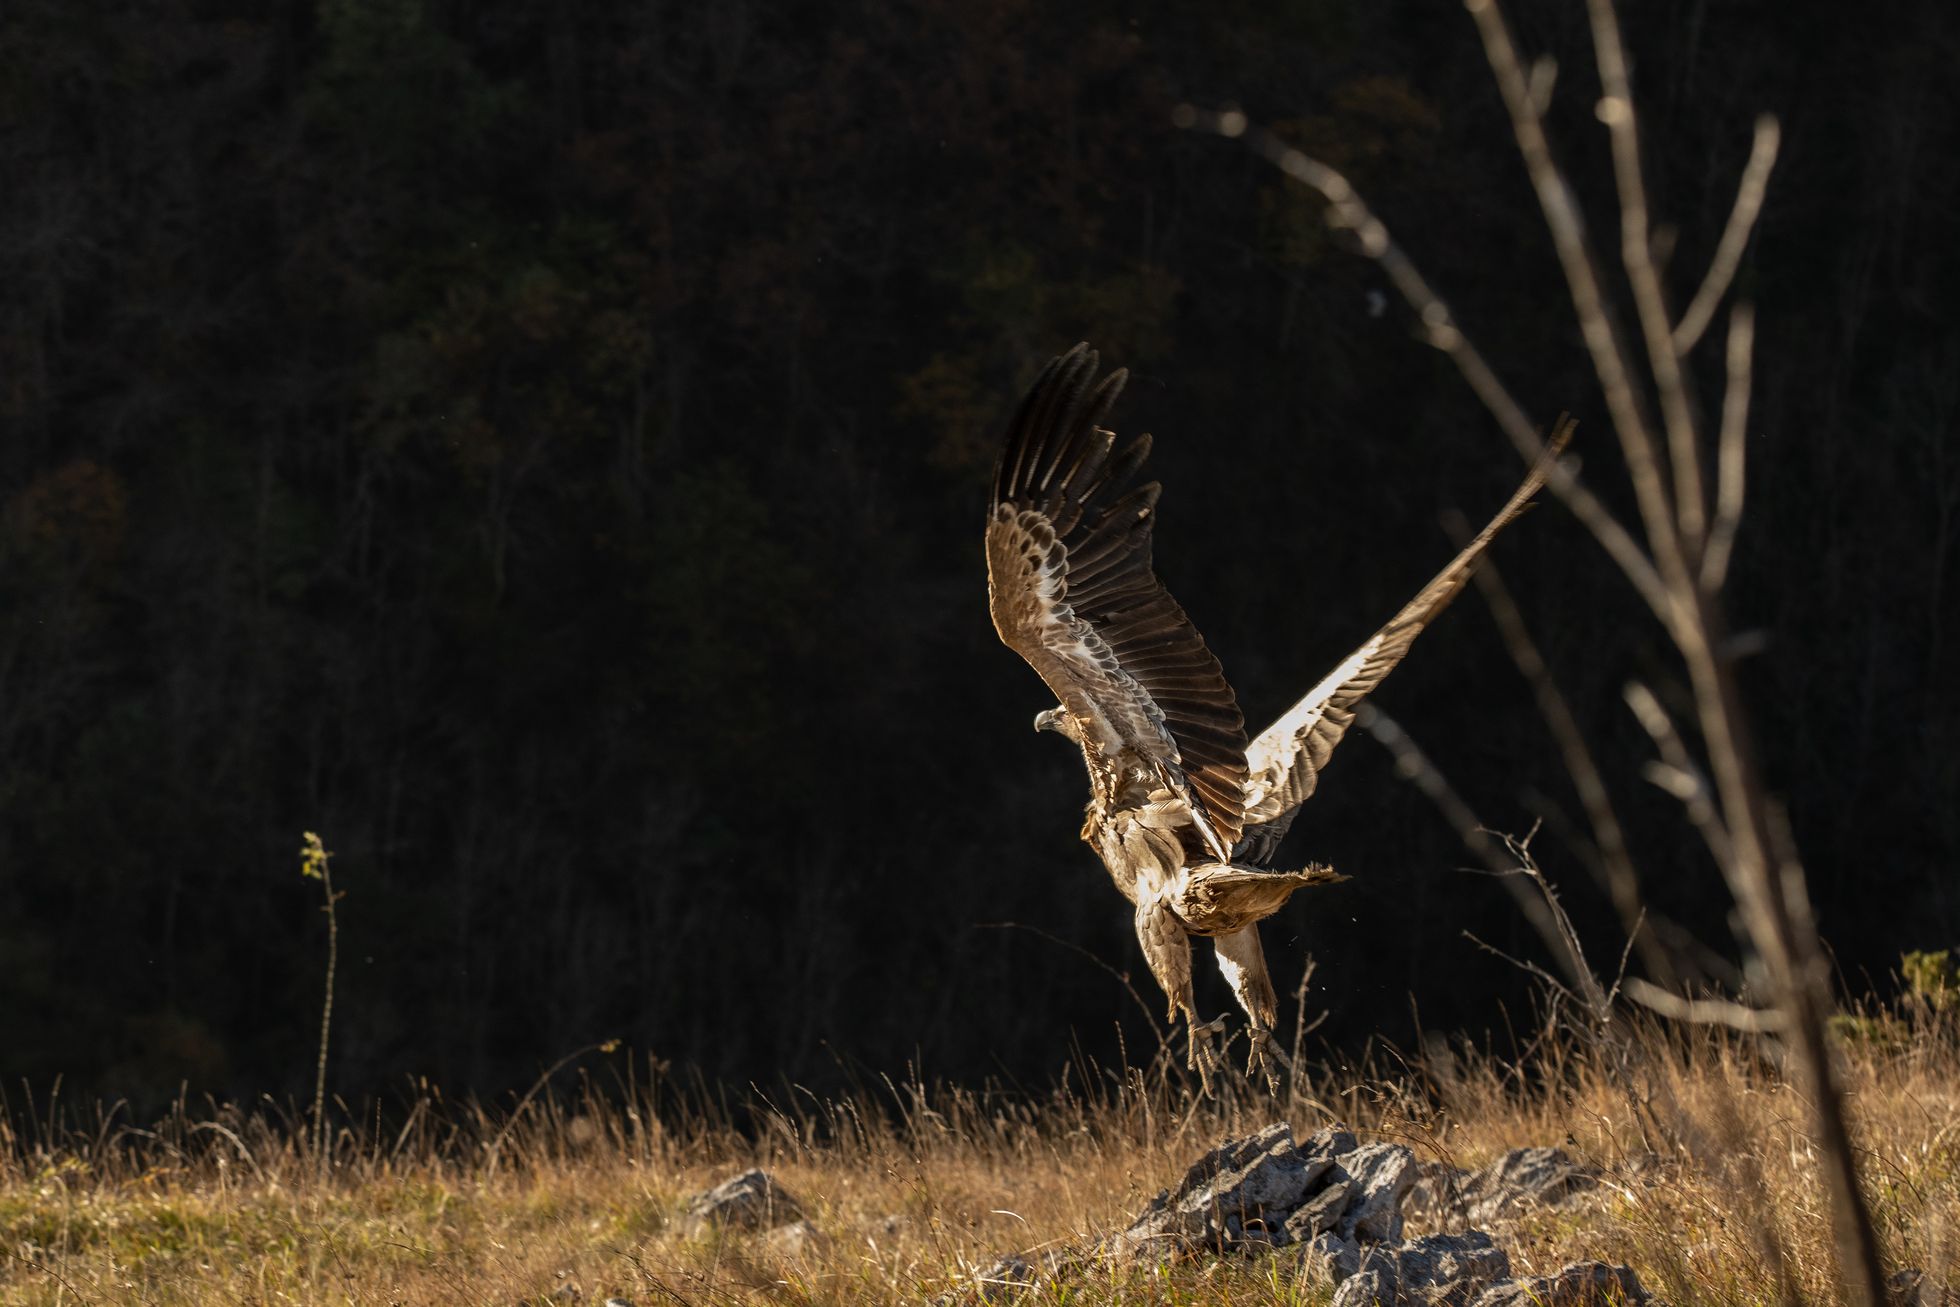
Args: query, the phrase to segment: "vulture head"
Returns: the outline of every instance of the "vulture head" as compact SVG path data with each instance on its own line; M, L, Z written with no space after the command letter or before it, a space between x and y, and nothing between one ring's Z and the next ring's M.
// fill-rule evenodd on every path
M1034 720L1034 728L1037 732L1044 731L1053 731L1080 745L1082 741L1080 732L1074 720L1065 708L1058 706L1038 714Z

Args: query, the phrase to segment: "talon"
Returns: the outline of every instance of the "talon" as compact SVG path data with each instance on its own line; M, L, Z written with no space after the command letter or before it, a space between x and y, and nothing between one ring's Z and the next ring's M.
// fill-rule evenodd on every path
M1223 1014L1209 1022L1199 1023L1186 1016L1189 1027L1187 1066L1198 1072L1204 1094L1209 1097L1214 1091L1214 1073L1220 1068L1220 1060L1210 1038L1224 1029L1226 1018Z
M1248 1078L1263 1075L1269 1094L1277 1096L1280 1089L1280 1079L1274 1067L1275 1062L1286 1064L1286 1056L1271 1046L1271 1032L1254 1026L1250 1033L1250 1050L1246 1073Z

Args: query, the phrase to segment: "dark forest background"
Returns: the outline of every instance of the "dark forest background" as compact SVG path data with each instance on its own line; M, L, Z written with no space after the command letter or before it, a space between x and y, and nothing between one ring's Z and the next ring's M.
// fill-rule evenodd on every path
M0 1076L122 1094L288 1091L310 1082L327 929L297 853L309 828L335 850L342 951L331 1084L352 1095L425 1073L448 1088L497 1092L573 1048L611 1036L717 1079L833 1084L845 1068L1046 1082L1078 1046L1100 1057L1149 1037L1118 981L1035 927L1127 970L1155 1005L1123 904L1076 833L1086 784L1072 747L1029 730L1046 692L990 630L978 542L1000 424L1045 358L1082 338L1134 373L1116 423L1158 434L1159 568L1222 658L1256 730L1376 627L1452 552L1440 512L1489 513L1520 476L1517 458L1370 266L1327 233L1314 202L1238 144L1173 128L1174 105L1233 102L1351 173L1541 421L1571 409L1589 479L1624 506L1614 445L1472 25L1457 6L1419 3L717 1L324 0L290 4L12 0L0 7ZM1670 278L1683 304L1722 227L1758 110L1782 116L1786 145L1739 288L1761 311L1747 516L1732 585L1737 624L1763 637L1746 675L1846 987L1880 984L1899 953L1960 938L1960 694L1952 675L1960 514L1957 19L1951 6L1629 0L1654 199L1673 221ZM1312 954L1332 1043L1502 1029L1529 1001L1524 979L1460 934L1539 956L1515 909L1372 740L1352 735L1287 845L1354 878L1298 897L1265 931L1283 992ZM1732 957L1725 891L1673 804L1638 777L1648 749L1619 699L1629 677L1678 683L1667 647L1564 509L1548 504L1509 532L1496 558L1603 753L1655 911ZM1537 847L1605 967L1623 938L1579 843L1569 783L1488 615L1469 594L1378 695L1494 828L1550 822ZM1512 11L1523 45L1557 57L1556 139L1608 253L1618 240L1583 7L1545 0Z

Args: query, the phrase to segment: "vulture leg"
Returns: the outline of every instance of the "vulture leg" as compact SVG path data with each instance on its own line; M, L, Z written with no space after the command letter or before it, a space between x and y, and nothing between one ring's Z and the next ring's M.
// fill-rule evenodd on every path
M1220 1064L1210 1038L1221 1027L1224 1017L1202 1024L1197 1017L1192 981L1190 943L1184 927L1162 899L1146 899L1137 908L1135 921L1138 937L1150 969L1168 998L1170 1020L1174 1022L1181 1011L1187 1024L1189 1043L1187 1065L1198 1071L1205 1093L1211 1093L1213 1074Z
M1252 923L1235 932L1214 938L1218 964L1250 1021L1250 1053L1247 1069L1248 1076L1263 1073L1269 1092L1278 1094L1279 1080L1269 1056L1269 1047L1277 1016L1277 997L1266 966L1257 925Z

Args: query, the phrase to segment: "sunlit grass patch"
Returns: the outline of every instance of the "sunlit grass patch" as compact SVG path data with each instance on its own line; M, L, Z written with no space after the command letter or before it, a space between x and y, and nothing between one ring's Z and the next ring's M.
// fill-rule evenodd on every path
M0 1303L603 1303L917 1303L960 1288L1001 1253L1084 1247L1128 1220L1209 1145L1282 1117L1306 1132L1338 1115L1363 1134L1408 1143L1421 1158L1475 1168L1516 1147L1551 1144L1600 1169L1600 1185L1564 1205L1523 1211L1492 1230L1520 1275L1596 1257L1633 1266L1648 1289L1680 1307L1781 1300L1834 1301L1830 1237L1804 1106L1751 1036L1632 1026L1644 1106L1588 1052L1546 1041L1523 1066L1475 1050L1317 1070L1274 1100L1238 1085L1216 1100L1193 1099L1177 1080L1115 1070L1039 1101L999 1092L920 1088L812 1105L799 1117L757 1104L742 1127L669 1095L610 1100L587 1087L570 1103L542 1093L513 1115L442 1105L430 1094L405 1110L441 1129L341 1131L323 1167L298 1116L181 1107L146 1131L0 1123ZM1894 1262L1952 1278L1960 1217L1960 1046L1953 1012L1916 999L1885 1015L1911 1029L1904 1043L1846 1042L1845 1076L1874 1216ZM1331 1289L1294 1253L1116 1268L1093 1258L1031 1289L1031 1303L1325 1304ZM814 1236L689 1229L687 1197L752 1166L765 1166L800 1203Z

